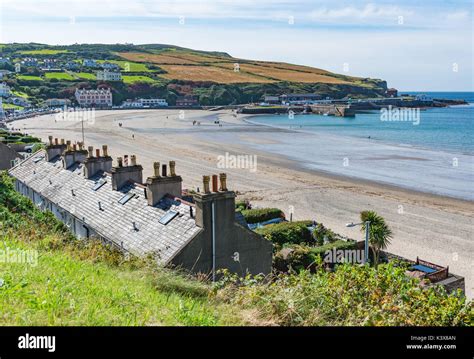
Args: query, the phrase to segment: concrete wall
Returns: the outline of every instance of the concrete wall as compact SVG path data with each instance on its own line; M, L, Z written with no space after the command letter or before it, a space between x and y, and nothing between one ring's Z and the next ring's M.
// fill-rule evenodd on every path
M172 264L196 272L211 273L213 261L212 235L213 231L212 212L212 203L214 203L215 213L214 224L215 234L216 269L227 269L232 272L241 275L249 273L256 275L261 273L266 274L271 273L273 245L259 235L235 222L235 193L230 191L195 196L196 208L196 224L203 229L172 260Z

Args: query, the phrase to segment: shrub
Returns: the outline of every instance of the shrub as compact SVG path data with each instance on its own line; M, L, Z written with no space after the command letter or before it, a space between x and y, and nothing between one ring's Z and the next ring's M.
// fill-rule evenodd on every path
M261 235L268 240L272 242L277 245L282 246L286 244L290 244L313 243L314 241L308 228L311 223L310 221L298 221L296 222L284 222L275 224L271 224L262 228L258 228L256 232Z
M337 235L331 230L327 228L321 223L319 223L313 231L313 237L318 245L323 245L325 241L326 242L334 242L336 239Z
M244 200L240 200L242 201L237 201L235 204L235 208L237 211L241 211L245 210L250 209L250 205L248 201Z
M308 326L360 326L364 325L387 326L470 326L473 306L460 291L449 295L443 288L438 286L421 289L419 280L407 277L403 268L388 264L381 264L378 269L367 266L357 266L345 264L337 266L334 272L319 270L313 274L308 271L302 271L296 274L280 274L254 284L249 282L245 285L231 284L221 289L217 295L227 301L248 308L257 308L262 318L276 324L291 326L299 325Z
M284 214L280 209L274 208L263 208L261 209L250 209L241 211L247 222L248 223L258 223L277 218L284 218Z
M334 248L337 250L342 250L355 249L355 242L350 242L339 240L332 243L328 243L325 245L315 247L304 245L293 245L285 247L275 254L273 265L276 270L282 272L287 272L291 270L298 271L306 269L312 271L316 270L323 261L326 251L332 250Z

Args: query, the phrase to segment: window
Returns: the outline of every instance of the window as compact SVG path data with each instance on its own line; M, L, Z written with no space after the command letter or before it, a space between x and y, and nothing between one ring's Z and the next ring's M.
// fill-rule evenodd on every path
M123 205L125 204L136 195L132 193L129 193L125 195L117 202Z
M102 179L97 182L96 183L92 189L93 191L97 191L99 189L106 183L108 182L104 179Z
M165 215L162 216L159 221L160 224L166 225L178 215L178 212L170 210L166 212Z

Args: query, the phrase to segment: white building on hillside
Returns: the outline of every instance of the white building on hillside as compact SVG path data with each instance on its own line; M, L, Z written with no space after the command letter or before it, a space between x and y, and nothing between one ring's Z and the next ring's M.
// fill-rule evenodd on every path
M122 76L120 72L113 72L106 69L102 71L97 71L97 80L102 81L122 81Z
M106 89L89 90L83 89L76 89L75 94L76 99L80 106L101 107L112 107L112 93L109 87Z
M9 86L5 83L0 83L0 97L9 97L11 95L11 91Z
M91 59L84 59L83 62L83 66L87 67L91 67L95 68L100 66L98 64L95 60Z
M148 99L138 98L140 99L132 100L128 100L123 102L122 107L131 108L142 108L161 107L167 107L168 105L167 101L164 99Z

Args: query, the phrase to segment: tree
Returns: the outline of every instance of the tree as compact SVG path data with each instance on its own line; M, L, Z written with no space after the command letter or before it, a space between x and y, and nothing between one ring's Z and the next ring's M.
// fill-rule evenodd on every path
M392 231L385 222L384 218L379 215L374 211L361 211L360 216L361 220L363 223L361 230L365 233L366 227L366 222L369 221L370 223L369 236L369 243L374 255L374 266L377 268L380 257L380 250L386 249L391 240L393 235Z

